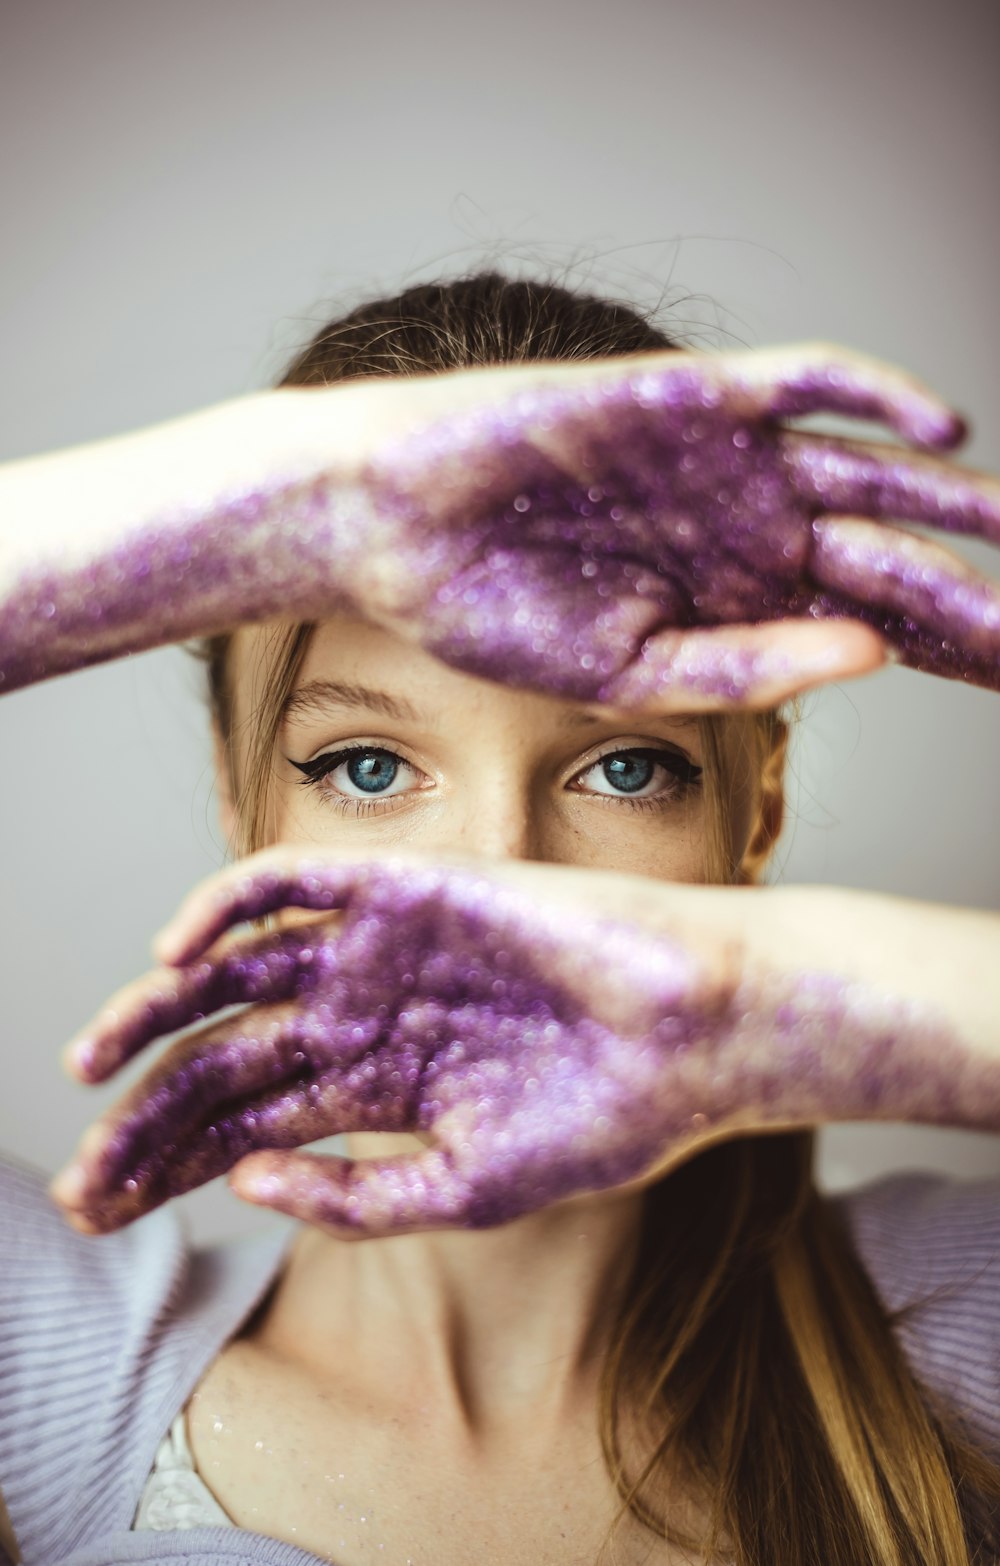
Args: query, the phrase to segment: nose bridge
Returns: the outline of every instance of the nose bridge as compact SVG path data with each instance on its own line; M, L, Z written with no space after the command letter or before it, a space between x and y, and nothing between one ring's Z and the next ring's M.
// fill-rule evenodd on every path
M544 857L544 826L540 799L527 768L510 765L485 773L465 787L459 830L461 848L469 853L495 858L539 859Z

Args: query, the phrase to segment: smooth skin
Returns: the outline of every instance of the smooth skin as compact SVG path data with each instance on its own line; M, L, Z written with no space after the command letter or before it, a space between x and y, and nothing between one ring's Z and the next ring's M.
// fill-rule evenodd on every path
M178 1041L89 1135L75 1192L69 1173L55 1187L81 1228L109 1229L235 1165L250 1148L288 1148L337 1132L420 1132L388 1147L414 1154L407 1165L348 1167L281 1152L251 1154L233 1175L233 1189L345 1236L494 1224L566 1196L656 1177L720 1135L835 1120L893 1119L992 1127L1000 1113L994 1034L995 980L955 985L997 946L997 921L991 915L924 914L926 956L912 980L914 905L855 894L739 889L675 890L706 875L704 792L684 781L701 760L697 725L680 716L657 720L505 689L457 672L363 621L324 621L309 649L279 742L272 826L280 847L207 882L158 944L174 963L123 991L67 1053L82 1080L105 1080L141 1048L236 1001L254 1009ZM253 708L254 631L240 632L236 727ZM350 914L288 931L295 902L315 911L347 906ZM235 936L242 920L279 911L282 934ZM745 843L750 824L746 796L732 800L734 837ZM375 774L373 794L351 779L351 746ZM823 1068L805 1068L816 1029L824 1031ZM311 781L299 769L327 756L335 766ZM795 1007L807 1021L778 1028L773 1018ZM541 1033L531 1020L541 1005L558 1021ZM398 1022L368 1026L377 1006Z
M251 885L253 865L273 878L305 861L314 866L393 864L402 878L424 866L464 866L565 924L569 948L594 913L630 922L635 939L678 939L727 992L740 983L766 993L812 969L915 1012L889 1098L876 1107L877 1118L908 1118L928 1070L923 1028L932 1016L935 1049L947 1038L950 1075L967 1075L970 1104L1000 1127L998 918L825 888L733 889L702 886L705 810L698 794L671 800L669 772L653 773L645 797L665 803L640 810L608 780L596 757L667 745L698 762L697 728L678 717L649 719L518 692L453 671L389 634L354 620L323 623L299 675L298 690L314 689L281 731L275 789L275 848L199 888L157 944L164 957L196 956L226 922L224 893ZM596 1440L596 1375L637 1232L643 1186L720 1133L710 1126L666 1148L662 1165L629 1186L563 1201L485 1232L414 1232L378 1245L343 1245L348 1226L322 1224L304 1199L297 1215L307 1220L267 1309L221 1355L197 1387L187 1414L195 1458L224 1507L241 1526L284 1538L350 1566L391 1557L464 1562L473 1536L484 1560L555 1563L592 1558L615 1505ZM304 785L294 765L355 742L386 748L407 762L379 805L366 800L342 763L320 788ZM147 1079L87 1137L86 1165L100 1168L100 1144L195 1052L206 1057L222 1026L172 1044ZM858 1117L856 1037L850 1032L826 1042L840 1066L841 1086L788 1124ZM354 1134L347 1148L359 1171L388 1156L426 1157L428 1136ZM163 969L112 1001L112 1038L130 1015L141 1018L171 975ZM237 644L236 727L250 709L259 630L245 630ZM333 698L360 685L417 714L403 719ZM252 1196L252 1166L276 1170L301 1154L252 1155L233 1172L233 1189ZM623 1560L671 1563L673 1553L626 1529ZM597 948L585 966L606 989ZM219 778L228 826L234 822L224 771ZM735 800L737 841L750 826ZM326 1157L332 1183L343 1166ZM283 924L313 917L291 910Z
M925 634L968 639L969 666L939 669L992 684L996 677L992 588L964 594L968 568L896 534L901 518L997 537L1000 488L936 455L961 439L960 421L911 378L846 351L814 345L750 355L673 355L595 365L517 368L250 398L140 434L10 466L1 476L0 593L5 639L0 664L8 689L104 658L274 614L275 568L293 497L314 482L346 526L325 535L329 556L318 579L316 550L282 562L282 611L327 621L332 607L389 637L387 656L424 675L412 644L434 649L463 690L447 750L353 719L350 735L409 744L434 786L390 814L337 822L336 842L292 770L279 778L276 841L368 860L389 848L486 856L496 875L535 875L530 895L558 906L575 874L574 898L603 907L654 874L690 880L704 826L693 803L655 818L573 786L593 757L593 739L556 753L548 719L580 712L546 643L532 664L530 635L515 648L517 693L490 682L513 678L510 643L469 660L432 603L411 596L429 533L411 527L415 501L432 522L456 518L455 549L434 592L470 564L464 518L485 464L495 514L527 492L530 511L555 460L566 480L594 479L584 460L626 408L634 455L614 479L640 494L667 397L679 439L697 413L677 408L678 375L710 418L747 421L766 472L793 476L802 569L775 609L801 618L758 624L664 626L664 604L619 577L612 584L615 675L576 697L635 702L645 716L600 713L601 739L627 750L636 738L690 744L690 727L670 725L695 711L773 703L813 684L878 667L885 642L847 617L888 572L903 608L927 614ZM317 1226L304 1230L268 1310L211 1367L189 1410L196 1455L237 1522L353 1564L393 1553L464 1561L463 1534L474 1526L486 1557L551 1562L592 1555L614 1508L593 1430L596 1375L608 1322L634 1237L639 1195L629 1189L559 1203L483 1233L408 1233L380 1246L345 1246ZM899 918L944 964L921 967L919 1004L944 1005L943 1019L974 1069L996 1069L980 1016L967 1016L947 957L995 950L995 923L961 911L923 910ZM759 893L662 885L665 901L651 923L740 955L739 922ZM879 418L922 451L784 436L774 420L818 409ZM118 563L148 564L150 531L176 566L197 543L206 572L179 589L166 568L144 601ZM854 599L832 604L809 572L823 528L832 529L835 575L854 560ZM496 422L476 412L524 392L513 413L518 440L498 447ZM50 634L18 609L37 585L53 590ZM841 894L816 893L811 906L824 954ZM807 967L810 953L779 938L804 921L769 924L770 968L786 950ZM345 678L344 619L314 648ZM340 1474L345 1536L331 1546L328 1474ZM642 505L641 543L658 569L660 511ZM392 527L358 535L358 491ZM243 568L238 589L202 590L235 557ZM77 608L97 582L111 613L81 618ZM891 900L863 900L882 936ZM232 504L256 486L269 496L263 511ZM942 590L921 608L922 564ZM886 529L878 561L869 549L873 526ZM744 616L761 603L748 574ZM320 749L333 737L293 736ZM900 930L882 948L906 951ZM576 546L562 540L558 572ZM705 911L700 935L689 898ZM372 1144L351 1140L359 1160Z

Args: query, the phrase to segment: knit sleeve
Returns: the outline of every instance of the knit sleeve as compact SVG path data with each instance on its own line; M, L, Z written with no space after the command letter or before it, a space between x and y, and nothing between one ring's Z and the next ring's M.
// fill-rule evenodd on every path
M118 1233L93 1238L71 1230L47 1194L48 1177L41 1170L0 1157L0 1483L15 1534L24 1549L31 1541L42 1554L47 1532L72 1507L84 1508L94 1500L96 1466L109 1455L98 1450L104 1433L115 1430L117 1408L135 1394L122 1368L142 1360L150 1320L166 1307L183 1273L183 1237L173 1216L163 1210Z
M74 1566L107 1566L110 1561L176 1559L213 1563L236 1558L283 1566L309 1566L309 1558L290 1545L264 1542L253 1554L233 1550L234 1529L214 1529L211 1553L161 1549L162 1536L133 1532L132 1523L161 1439L205 1370L271 1286L297 1230L286 1221L268 1233L208 1248L192 1247L175 1204L166 1204L111 1235L87 1236L70 1229L47 1194L48 1178L41 1170L0 1157L0 1487L24 1560L53 1566L71 1557ZM200 1532L194 1528L180 1536L185 1541Z
M894 1325L898 1339L918 1379L965 1425L971 1438L1000 1460L1000 1180L963 1181L923 1173L893 1175L836 1199L845 1216L858 1253L888 1313L907 1311Z

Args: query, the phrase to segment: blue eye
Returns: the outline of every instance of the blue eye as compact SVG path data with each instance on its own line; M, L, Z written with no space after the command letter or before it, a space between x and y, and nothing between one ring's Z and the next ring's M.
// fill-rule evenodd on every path
M375 808L380 800L388 801L419 790L421 773L410 763L388 748L370 745L353 745L320 755L305 763L286 758L301 775L301 784L319 789L329 803L360 812ZM681 800L700 786L702 769L677 750L653 747L636 747L607 753L577 775L573 781L578 791L641 805L668 805Z
M647 787L654 775L655 765L649 756L639 753L625 754L606 757L601 763L605 778L618 789L628 793L636 793Z
M597 773L588 791L607 797L652 797L674 799L699 785L703 770L680 753L672 750L649 748L637 748L609 753L577 776L579 782Z
M303 776L303 783L316 784L329 778L336 792L347 798L385 797L405 790L393 788L400 779L401 769L414 770L401 757L390 751L375 747L355 747L329 753L325 753L306 763L290 762Z
M352 784L367 793L379 793L390 787L395 780L399 770L398 760L388 752L373 752L353 756L345 764L347 777Z

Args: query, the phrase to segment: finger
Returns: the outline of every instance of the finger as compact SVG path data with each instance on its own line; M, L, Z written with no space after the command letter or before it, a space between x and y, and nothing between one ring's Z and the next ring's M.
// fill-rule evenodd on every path
M274 1086L299 1079L306 1061L298 1037L285 1016L272 1017L258 1010L250 1031L242 1015L176 1043L119 1101L86 1131L73 1164L86 1174L74 1176L78 1187L112 1184L128 1178L146 1160L164 1152L176 1153L179 1141L193 1128L209 1124L219 1110ZM60 1195L67 1200L73 1180L62 1181Z
M864 354L836 345L823 342L716 354L663 352L621 360L609 366L596 386L590 381L563 394L559 382L534 387L512 399L511 422L516 426L545 414L557 420L561 404L572 415L579 403L592 408L627 398L647 409L691 408L701 405L709 415L718 409L750 419L779 419L826 413L884 423L913 445L931 450L953 450L966 439L967 427L962 417L916 377Z
M328 1229L343 1239L358 1239L446 1228L476 1228L498 1223L517 1213L491 1212L475 1199L474 1188L461 1171L455 1154L449 1149L433 1147L412 1156L354 1161L307 1153L257 1153L242 1160L229 1175L229 1187L242 1199Z
M1000 481L991 475L963 470L936 458L871 444L825 441L786 434L781 443L796 486L804 497L832 513L921 524L1000 543Z
M823 519L815 524L811 574L829 592L825 602L848 613L859 614L894 643L904 661L921 670L966 680L993 689L1000 689L1000 589L942 545L900 529L856 519Z
M694 631L665 630L648 638L632 663L600 690L600 701L662 712L708 712L747 708L759 710L777 705L807 688L868 673L884 663L886 654L881 638L867 626L845 620L837 624L806 619L792 619L757 625L728 626Z
M251 940L232 944L219 958L210 958L183 969L167 967L156 970L120 990L92 1021L65 1046L62 1058L66 1069L83 1082L94 1084L104 1081L150 1042L188 1027L230 1005L281 1000L298 991L307 976L310 982L330 961L330 950L318 949L306 931L290 930L254 936Z
M884 423L915 445L945 451L960 445L967 433L964 420L916 377L869 356L835 345L824 342L748 352L727 382L745 388L752 414L784 418L830 412ZM740 355L725 356L739 361Z
M187 1043L179 1059L175 1051L86 1133L75 1158L50 1186L53 1196L67 1210L91 1222L115 1227L225 1172L248 1153L263 1148L288 1148L347 1131L412 1130L415 1113L413 1096L400 1092L400 1072L372 1071L365 1056L350 1066L313 1071L296 1018L247 1034L233 1025Z
M511 367L505 372L513 393L505 405L496 399L486 407L505 409L514 428L547 416L546 429L563 406L572 413L580 399L594 408L617 397L623 385L631 397L646 406L670 405L700 397L706 408L718 405L704 398L719 389L728 408L751 417L790 418L822 412L883 422L909 442L929 449L952 450L963 442L968 430L962 417L916 376L858 351L822 341L732 352L710 353L673 349L619 357L598 365L539 364L527 370ZM463 411L478 414L483 408L475 380L466 378L469 402Z
M424 488L428 450L443 453L449 466L461 471L460 483L464 494L490 489L504 467L516 466L518 487L526 491L543 486L551 475L550 458L564 465L566 438L575 449L582 425L589 431L609 412L632 405L650 413L715 414L760 420L828 413L883 422L911 444L933 450L954 450L968 433L962 417L913 376L865 355L834 345L818 343L736 353L706 354L672 350L610 360L597 367L537 366L524 384L513 374L508 377L513 393L506 399L468 405L386 447L369 464L368 481L376 487L389 482L397 493L411 485ZM444 476L445 493L453 481Z
M373 865L347 860L342 864L330 863L328 850L323 861L303 854L299 849L281 846L264 851L218 874L196 888L156 939L155 950L162 960L175 966L197 959L230 927L286 908L297 907L331 913L349 910L353 895L360 890L370 893L377 870ZM406 855L395 855L378 863L383 866L407 864ZM430 867L425 872L432 877L436 873Z
M232 1169L242 1158L261 1149L288 1149L341 1133L385 1128L366 1123L342 1086L330 1080L316 1085L315 1102L304 1087L291 1090L287 1085L264 1092L250 1106L221 1106L208 1126L194 1128L169 1148L156 1149L135 1165L124 1164L118 1177L88 1175L82 1194L64 1210L85 1220L92 1232L118 1228L169 1200L195 1189Z

